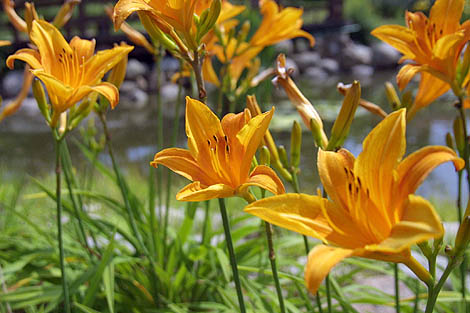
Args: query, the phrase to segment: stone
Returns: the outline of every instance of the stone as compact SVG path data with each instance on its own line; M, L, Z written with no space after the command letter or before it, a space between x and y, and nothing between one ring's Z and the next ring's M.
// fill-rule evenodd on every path
M126 79L130 80L134 80L141 76L144 76L147 72L148 70L147 65L135 59L130 59L128 62L126 72Z
M372 51L372 65L377 68L395 68L398 64L399 59L401 58L401 54L394 48L390 45L386 43L381 41L381 42L374 43L371 47Z
M3 79L2 88L2 97L5 98L12 98L16 97L19 93L23 84L23 78L24 74L23 70L15 70L7 72Z
M140 89L138 87L137 83L130 81L126 81L121 85L120 92L120 104L123 108L137 110L144 108L147 104L149 100L149 97L147 93Z
M294 62L295 62L302 72L308 68L319 64L321 58L319 53L317 52L310 51L306 51L299 54L294 55L292 58Z
M173 102L176 101L176 100L178 96L178 86L175 84L165 84L167 85L163 85L160 90L161 96L163 103Z
M356 65L351 68L351 73L354 79L358 78L356 79L368 78L372 76L374 72L374 68L373 67L369 65L365 65L361 64L362 65Z
M321 59L320 63L319 63L322 69L331 74L338 73L340 69L339 63L335 60L330 58L323 58L325 59Z
M310 67L306 69L304 75L307 79L315 81L323 81L327 79L328 79L328 74L326 71L319 67Z
M276 53L283 53L287 55L291 55L293 53L294 49L294 44L292 40L284 40L274 45L274 47L276 51Z
M364 45L352 43L346 46L346 48L342 51L341 66L344 69L351 69L355 65L364 64L369 66L372 62L372 49Z

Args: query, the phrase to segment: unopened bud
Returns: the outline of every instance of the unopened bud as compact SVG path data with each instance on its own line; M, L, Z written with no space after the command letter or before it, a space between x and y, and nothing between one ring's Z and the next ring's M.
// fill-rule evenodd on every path
M69 21L73 14L73 10L75 6L81 2L81 0L66 0L55 17L52 23L58 28L60 28L64 26Z
M401 102L395 89L392 83L388 82L385 82L385 86L386 96L391 106L393 111L397 110L397 109L401 108Z
M454 141L452 136L448 131L446 134L446 143L447 147L448 147L453 150L455 150L455 148Z
M440 237L435 239L433 243L434 253L438 253L442 247L443 241L443 236Z
M291 143L290 150L291 162L291 166L295 168L298 168L300 163L301 149L302 139L302 130L300 124L296 121L294 121L293 124L291 135Z
M120 87L123 82L125 78L128 60L128 56L126 55L122 60L115 65L110 72L109 77L108 75L107 81L113 84L118 88L120 88ZM121 46L129 46L125 43L121 43Z
M33 21L39 19L34 3L25 2L25 19L27 27L27 30L28 34L31 32L32 26Z
M269 150L266 146L262 146L260 150L260 154L259 158L260 160L260 164L263 165L270 166L270 154Z
M215 24L220 14L222 5L220 0L212 1L210 8L203 11L200 17L198 22L196 23L197 27L197 32L196 41L199 42L212 28Z
M278 151L281 163L282 164L284 168L289 168L289 163L286 150L284 146L283 145L279 145L277 149Z
M237 40L240 43L244 42L246 39L249 33L251 26L250 22L247 19L242 25L240 32L238 33Z
M454 255L458 255L463 254L470 241L470 216L465 216L463 219L456 236L455 243Z
M93 102L89 99L87 99L82 101L77 109L74 113L74 117L72 118L69 126L69 130L71 130L78 126L81 121L88 116L91 111L93 107Z
M44 89L41 82L37 79L35 79L32 84L32 88L34 97L35 98L38 105L38 107L42 115L45 117L46 121L49 121L50 119L49 105L48 105Z
M152 19L146 14L142 12L138 12L139 19L154 43L161 43L167 50L172 51L178 51L178 46L156 25L154 24Z
M459 116L457 116L454 121L453 125L453 129L456 146L460 156L464 155L465 146L466 144L466 140L464 134L464 124L462 118Z
M350 127L355 115L356 110L359 104L361 93L360 85L358 81L354 81L351 88L348 91L343 101L342 107L334 124L331 133L330 139L326 150L332 151L337 148L342 146L349 133Z

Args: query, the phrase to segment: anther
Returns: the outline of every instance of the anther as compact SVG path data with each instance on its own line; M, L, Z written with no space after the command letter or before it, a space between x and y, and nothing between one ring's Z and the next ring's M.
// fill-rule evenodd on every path
M218 140L216 136L214 134L213 137L216 143L218 143Z
M210 140L207 140L207 141L209 148L211 144L210 145Z
M225 142L228 142L228 139L226 135L224 135L224 138Z
M349 192L351 193L352 191L352 186L350 182L348 185Z

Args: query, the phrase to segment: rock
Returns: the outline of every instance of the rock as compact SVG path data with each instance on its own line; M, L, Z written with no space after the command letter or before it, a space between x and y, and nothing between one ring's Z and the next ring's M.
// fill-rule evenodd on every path
M292 40L284 40L274 45L274 47L277 53L283 53L287 55L291 55L293 53L294 49L294 44Z
M134 80L141 76L144 76L147 72L147 65L135 59L130 59L128 62L126 72L126 79L130 80Z
M297 54L293 56L293 60L298 66L303 73L307 68L318 65L320 61L320 54L317 52L310 51L306 51L299 54Z
M351 68L351 73L354 79L358 78L356 79L368 78L372 76L374 72L374 68L372 66L368 65L356 65Z
M178 95L178 86L175 84L165 84L167 85L163 85L160 90L161 96L161 100L162 98L164 103L177 101L176 100Z
M364 64L369 66L372 62L372 49L364 45L352 43L346 46L346 48L342 51L341 66L344 69L351 69L355 65Z
M338 73L340 68L339 65L339 64L336 60L329 58L323 58L325 59L321 59L320 63L319 63L322 69L331 74Z
M342 55L345 48L353 43L348 34L341 33L337 34L330 35L326 37L316 38L317 42L315 47L319 47L320 51L322 57L333 58L337 58Z
M305 77L311 80L318 81L323 81L327 79L328 78L328 74L326 71L319 67L310 67L306 69L304 75Z
M180 64L178 60L172 57L164 57L162 61L160 66L162 71L173 74L174 73L180 69Z
M304 52L309 50L311 48L308 40L299 38L294 41L294 50L298 53Z
M24 72L21 70L12 70L14 71L10 71L4 76L2 86L3 91L2 93L2 97L5 98L12 98L16 97L19 93L23 84L23 78Z
M401 54L394 48L390 45L384 42L375 43L371 46L372 52L372 65L377 68L392 68L396 67L401 56Z
M127 109L135 109L139 110L143 108L147 105L149 98L148 94L142 90L138 88L137 83L129 81L125 81L122 85L120 89L121 98L120 103L121 106Z

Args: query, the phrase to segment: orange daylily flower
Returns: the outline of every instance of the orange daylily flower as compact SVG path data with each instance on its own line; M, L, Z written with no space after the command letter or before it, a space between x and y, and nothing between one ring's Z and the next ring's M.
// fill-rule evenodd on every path
M220 122L216 115L203 103L187 97L186 102L186 133L188 137L189 150L177 148L168 148L157 153L150 164L155 167L160 164L193 181L177 193L176 199L183 201L202 201L217 198L223 198L238 195L242 196L246 194L249 186L257 186L265 189L275 194L281 194L285 192L283 184L272 169L263 165L257 166L250 172L253 157L267 129L274 112L274 108L267 112L251 118L248 110L238 114L228 113Z
M396 25L384 25L373 30L371 34L393 46L403 54L401 61L411 60L415 63L403 66L397 76L398 85L401 90L405 88L408 83L417 73L421 73L419 88L414 104L408 115L413 116L416 111L428 105L451 88L460 89L456 81L456 70L461 52L465 44L470 38L470 20L460 24L460 20L464 7L464 0L437 0L432 7L428 18L421 12L412 13L407 11L405 17L407 27Z
M108 99L113 109L119 101L119 93L117 88L112 84L100 81L105 74L126 56L134 48L130 46L117 46L112 49L104 50L94 54L95 42L74 37L68 44L57 28L45 21L33 21L31 35L31 41L38 47L38 51L31 49L21 49L7 59L7 65L11 70L16 59L26 62L32 69L32 73L43 82L46 87L54 112L55 120L63 112L81 100L91 92L96 91Z
M7 46L11 44L11 42L6 40L0 40L0 47L5 46Z
M458 157L453 150L443 146L430 146L420 149L402 160L406 146L405 132L406 126L406 114L404 108L389 115L372 130L363 142L363 151L356 160L348 150L341 149L337 152L318 150L318 168L322 183L331 200L305 194L287 194L268 198L252 203L245 208L246 212L253 214L273 224L322 240L324 244L317 245L309 254L305 275L307 287L314 294L321 283L332 267L344 258L355 256L406 264L426 283L430 282L432 276L410 255L410 246L429 239L442 237L444 232L440 219L431 204L426 200L413 194L432 169L444 162L452 161L458 171L464 167L464 161Z

